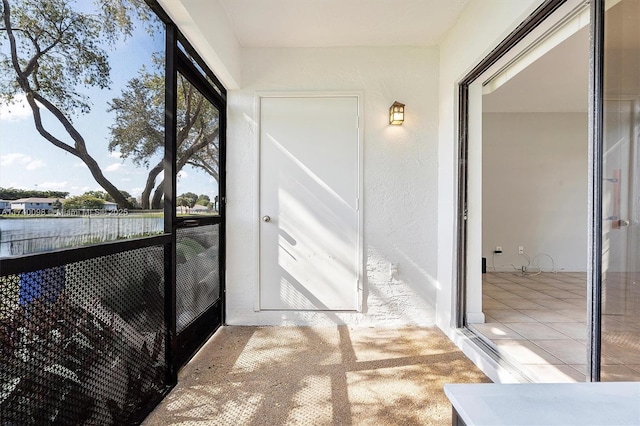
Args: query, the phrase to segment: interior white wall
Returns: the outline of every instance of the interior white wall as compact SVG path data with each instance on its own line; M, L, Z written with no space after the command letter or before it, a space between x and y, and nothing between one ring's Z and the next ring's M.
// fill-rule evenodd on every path
M587 255L587 214L588 118L586 113L484 113L483 118L483 202L482 255L487 258L488 271L493 266L499 271L514 271L513 265L520 267L530 264L525 257L518 255L518 246L523 246L526 254L545 271L552 270L552 263L545 253L553 257L557 271L586 271ZM502 246L503 254L492 256L496 246Z
M435 320L437 241L438 64L438 49L410 47L394 48L336 48L244 49L242 61L242 89L228 95L227 202L227 324L268 324L272 325L345 323L353 325L432 325ZM258 276L258 121L257 100L260 92L359 91L364 98L364 217L365 273L363 310L358 313L259 312L254 310ZM388 108L396 100L406 104L406 117L403 126L388 126ZM390 273L397 264L397 274Z

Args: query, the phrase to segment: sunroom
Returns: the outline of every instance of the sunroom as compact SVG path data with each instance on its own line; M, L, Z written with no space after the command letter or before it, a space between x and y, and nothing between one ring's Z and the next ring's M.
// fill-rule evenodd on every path
M6 0L2 3L0 104L0 201L47 197L54 209L15 212L5 209L0 217L0 417L8 423L120 423L141 421L175 384L178 372L221 326L437 328L495 383L640 381L640 286L637 151L640 87L640 3L636 0L428 0L372 1L204 0L95 2Z

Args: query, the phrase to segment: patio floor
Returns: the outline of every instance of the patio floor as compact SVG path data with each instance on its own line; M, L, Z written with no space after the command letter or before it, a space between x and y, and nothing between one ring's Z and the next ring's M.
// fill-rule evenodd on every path
M410 425L451 425L451 407L443 391L444 383L490 382L488 378L474 366L438 328L352 328L344 326L332 327L230 327L222 327L180 373L178 385L145 421L143 425L268 425L295 424L322 425Z

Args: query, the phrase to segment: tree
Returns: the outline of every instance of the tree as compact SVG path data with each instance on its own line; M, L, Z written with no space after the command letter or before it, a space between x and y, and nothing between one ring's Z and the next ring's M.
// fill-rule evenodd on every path
M135 164L150 167L150 160L153 155L162 152L164 145L164 79L160 73L159 67L165 61L155 56L155 73L142 68L137 78L130 80L119 98L114 98L110 105L110 111L116 112L116 119L111 131L110 151L119 150L122 157L131 159ZM178 130L176 142L177 148L176 171L178 172L187 164L202 169L218 182L219 160L219 117L217 109L183 77L178 74L177 123ZM150 168L141 199L142 209L160 209L164 186L163 179L156 186L156 180L165 167L161 159Z
M120 190L120 192L125 198L130 199L128 198L133 198L131 194L128 192L124 190ZM116 201L108 194L106 194L105 200L107 201L114 202Z
M126 198L129 202L132 208L136 209L140 208L138 201L135 197L131 196Z
M63 208L68 210L81 209L102 209L104 206L104 200L94 197L86 195L80 195L82 196L77 196L67 199L62 202Z
M182 199L185 206L187 206L190 208L194 207L195 204L198 199L198 197L195 193L191 192L187 192L182 194L178 197L178 198Z
M107 199L108 194L102 191L86 191L83 195L104 200L106 201Z
M198 196L196 203L196 204L205 206L209 206L211 203L210 197L209 196L205 194L202 194Z
M79 12L71 0L2 0L0 11L3 25L0 29L0 44L8 45L9 55L0 60L0 83L0 101L11 105L23 93L32 112L35 126L40 135L53 145L79 158L86 164L97 183L121 206L129 206L129 202L103 174L98 164L88 151L85 140L73 124L72 116L88 113L91 109L89 96L80 92L81 87L109 88L110 82L110 68L108 54L105 47L110 47L123 36L129 36L133 28L132 14L136 13L143 19L148 19L151 12L142 0L98 0L96 14ZM66 136L56 136L45 124L42 116L43 108L64 128Z
M38 197L39 198L64 198L68 196L70 192L60 191L51 191L29 190L25 190L13 188L4 188L0 187L0 199L5 200L14 200L24 198Z
M98 198L110 202L116 202L111 195L102 191L87 191L82 195ZM129 201L131 205L138 204L134 197L132 197L130 193L124 190L119 191L123 197ZM133 199L133 201L130 200Z

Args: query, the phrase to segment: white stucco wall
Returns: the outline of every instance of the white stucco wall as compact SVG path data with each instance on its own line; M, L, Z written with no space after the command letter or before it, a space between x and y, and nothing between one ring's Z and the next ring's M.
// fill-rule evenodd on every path
M347 323L353 325L380 325L435 324L437 240L438 48L394 48L244 49L242 63L242 89L230 92L228 97L227 208L227 324L320 324ZM258 120L256 104L258 93L264 92L359 91L364 97L364 232L365 270L363 311L358 313L255 312L258 272ZM406 104L406 119L403 126L388 126L388 108L395 99ZM397 275L391 276L390 267L397 264Z
M436 307L436 323L465 353L474 362L493 380L499 382L513 382L518 380L481 350L469 339L453 327L454 315L456 267L457 161L458 104L457 99L457 86L460 80L529 15L541 4L542 0L484 0L471 2L440 45L439 115L438 166L438 253L437 281L438 291Z
M457 173L457 83L475 66L542 2L539 0L485 0L471 2L440 46L439 115L438 167L438 284L440 289L438 293L436 319L438 325L445 331L451 330L455 273L456 221Z
M170 17L205 62L227 89L236 89L240 87L241 65L241 48L227 19L224 11L217 1L209 0L157 0L160 5Z

